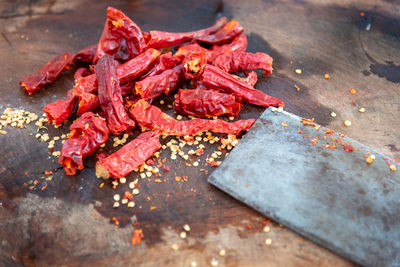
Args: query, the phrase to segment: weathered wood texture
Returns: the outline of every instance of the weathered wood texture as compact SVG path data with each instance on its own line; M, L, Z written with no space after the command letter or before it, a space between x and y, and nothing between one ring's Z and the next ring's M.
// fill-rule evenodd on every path
M28 134L37 128L30 126L23 130L7 128L8 134L0 136L0 265L51 266L189 266L193 260L200 266L209 266L212 257L217 257L220 266L351 266L351 263L312 243L289 230L270 222L271 233L262 233L265 218L206 183L207 174L198 170L205 167L189 168L180 161L169 162L172 166L172 171L163 175L166 183L155 183L146 179L139 181L140 194L135 198L136 207L113 209L113 193L126 191L127 183L113 190L108 182L101 190L94 174L95 157L86 160L87 168L74 177L67 177L48 154L47 144L39 142ZM275 72L268 78L261 75L256 87L285 101L287 110L302 116L315 117L317 122L343 132L391 157L400 158L400 141L398 120L400 113L400 7L398 1L308 1L293 0L279 1L225 1L144 1L112 1L113 6L121 9L145 30L190 31L210 25L219 13L238 20L245 26L249 41L249 50L266 52L273 55ZM109 2L81 0L1 1L0 8L0 74L0 110L10 107L20 107L40 114L45 104L65 96L65 92L73 86L72 71L63 74L58 81L31 97L27 96L18 86L18 78L35 70L55 55L66 50L74 52L98 41L103 27L106 8ZM45 190L30 191L21 185L30 179L38 178L46 170L55 170L54 178ZM135 218L139 221L145 237L142 244L134 247L130 244ZM241 118L257 117L263 110L247 104ZM179 233L186 222L192 228L186 240L179 239ZM68 132L68 124L58 129L48 129L51 135ZM188 176L188 183L177 183L174 178L175 174ZM342 125L345 119L352 120L352 126L347 128ZM119 228L112 223L112 216L120 220ZM219 249L226 249L226 257L218 256ZM267 238L272 238L272 245L266 246L263 241ZM296 67L304 70L302 75L294 74ZM175 251L170 248L173 243L179 244L179 250ZM333 77L328 81L322 77L327 72ZM352 86L358 92L351 96L349 90ZM359 107L366 107L364 115L358 112ZM164 98L168 104L172 102L172 96ZM331 111L337 112L337 118L330 117ZM213 151L217 147L209 145L207 151ZM132 173L127 181L135 179L136 175ZM294 87L296 83L301 88L298 93ZM150 210L150 206L157 206L156 210Z

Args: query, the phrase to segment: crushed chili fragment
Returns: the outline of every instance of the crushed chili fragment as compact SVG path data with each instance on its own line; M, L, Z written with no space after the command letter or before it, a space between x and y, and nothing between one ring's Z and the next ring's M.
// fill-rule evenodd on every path
M144 236L143 233L142 229L135 229L132 237L132 245L139 245Z

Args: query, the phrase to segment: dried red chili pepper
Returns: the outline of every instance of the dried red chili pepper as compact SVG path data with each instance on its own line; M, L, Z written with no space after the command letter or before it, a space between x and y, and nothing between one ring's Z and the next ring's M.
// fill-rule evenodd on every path
M74 57L74 62L79 62L77 61L83 62L92 63L94 59L95 54L97 49L98 44L94 44L77 52Z
M197 42L198 41L204 42L206 43L219 45L228 43L243 32L244 28L240 25L238 21L234 20L231 20L231 21L227 23L221 28L217 31L212 34L204 36L198 36L195 38Z
M197 118L186 121L179 121L162 112L158 107L151 105L143 99L139 99L131 108L129 112L131 116L136 122L145 127L154 131L161 131L162 134L171 135L178 135L182 136L187 135L193 135L207 130L218 133L238 134L242 131L246 131L253 125L256 120L254 119L244 120L240 120L230 123L220 119L214 120L210 120Z
M193 50L189 51L185 58L184 63L184 75L186 79L198 79L202 74L207 63L207 59L206 50L204 49L195 49L197 50Z
M46 65L39 69L36 73L29 75L23 76L25 77L20 78L19 83L27 94L31 95L39 90L45 86L52 83L60 74L64 70L68 69L73 60L73 56L70 52L66 52L59 55L49 61Z
M118 66L117 71L117 75L121 83L127 82L128 81L133 80L139 77L153 66L156 60L160 55L160 51L153 49L148 49L148 50L136 57L130 60L125 63Z
M98 96L94 94L90 93L82 93L79 97L78 106L77 115L81 115L88 111L91 111L98 107L100 105Z
M152 99L162 94L167 94L171 91L177 88L181 84L182 80L182 66L178 65L172 69L168 69L157 75L151 76L144 79L140 81L136 82L135 87L136 94L140 94L142 98L147 100Z
M242 105L241 97L230 94L221 93L213 90L208 90L201 88L197 88L195 89L180 89L175 100L174 105L175 110L176 110L183 114L200 117L210 117L219 116L224 114L232 116L237 116L241 109Z
M145 78L159 74L164 71L172 68L179 64L180 62L178 59L173 56L171 52L167 52L169 53L162 54L157 60L157 61L153 67L153 68L148 71L145 75L141 76L141 79L145 79Z
M107 54L112 55L116 54L119 50L121 46L122 38L124 38L127 51L130 59L138 55L144 51L146 46L143 34L140 28L121 11L111 7L107 7L107 18L102 35L99 42L93 63L95 64L101 57Z
M257 75L255 71L250 71L245 78L234 75L231 75L236 78L237 78L237 79L245 82L250 85L254 87L254 86L256 83L258 79Z
M175 58L179 59L180 62L184 62L186 58L190 52L195 51L203 50L207 52L209 51L196 43L193 44L190 44L181 46L173 56Z
M73 90L69 90L67 94L67 98L58 100L58 101L47 104L44 108L44 111L46 115L49 122L54 124L56 125L60 124L66 120L71 114L72 113L77 101L78 100L74 97Z
M140 55L122 64L117 66L117 75L121 83L125 83L127 81L133 80L141 76L140 75L149 70L161 52L153 49L149 49ZM88 93L92 93L96 92L98 87L96 75L93 74L82 78L75 80L75 84L73 89L76 96L78 96L84 92Z
M150 31L150 38L147 44L148 48L162 48L176 45L193 40L194 39L205 38L211 34L213 34L226 25L227 21L227 17L223 17L218 19L214 25L208 28L202 30L190 32L179 33L175 33L160 31Z
M80 67L82 68L79 68L75 71L74 76L74 80L91 75L91 73L89 69L84 67Z
M117 179L123 177L127 175L153 155L153 153L160 149L161 145L159 141L159 134L154 132L149 131L141 134L135 139L124 146L116 152L106 157L99 160L96 165L96 173L97 177L107 178L111 177Z
M237 37L230 43L222 45L213 45L207 54L207 59L208 63L212 63L213 61L216 57L225 53L234 52L242 52L246 51L247 47L247 39L246 35L241 35Z
M143 33L137 24L136 24L120 10L108 6L107 13L107 20L111 21L111 22L114 27L112 29L125 39L126 45L127 50L131 58L135 57L145 51L146 45Z
M264 53L256 52L258 53L240 52L233 52L227 53L221 55L214 59L212 64L218 67L226 72L231 72L231 73L248 70L257 69L263 69L266 75L270 75L272 72L272 65L273 59L268 55Z
M260 106L267 107L271 106L280 107L280 106L284 107L283 101L277 98L268 95L254 88L245 82L239 80L230 74L216 67L211 65L207 65L204 71L202 76L201 81L204 85L210 88L214 88L222 91L228 93L235 93L242 96L243 100L249 103Z
M116 73L116 62L110 55L104 55L94 67L96 76L98 81L98 94L100 105L105 114L106 114L107 124L110 130L114 134L118 134L129 129L134 127L135 123L129 117L124 108L123 103L120 86L119 85L119 80Z
M74 175L77 170L81 170L84 168L82 158L88 156L94 152L94 150L107 141L109 135L109 131L104 120L90 112L84 114L70 126L71 131L68 135L68 139L63 144L61 151L61 155L59 159L59 163L62 164L67 175Z

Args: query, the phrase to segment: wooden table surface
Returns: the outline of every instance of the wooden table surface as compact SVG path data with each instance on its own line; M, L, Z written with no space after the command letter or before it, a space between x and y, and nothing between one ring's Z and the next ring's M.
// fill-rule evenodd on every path
M113 209L113 194L125 192L129 184L121 184L114 191L109 181L100 189L101 180L96 178L94 172L95 156L85 161L86 168L76 176L68 177L48 153L47 144L34 138L36 127L32 124L25 129L6 128L7 134L0 136L0 266L7 266L190 266L194 260L198 266L210 266L213 257L223 266L350 266L354 264L297 235L292 231L267 220L257 213L206 183L207 175L201 168L212 171L212 167L204 166L204 156L199 167L187 167L182 160L166 161L173 169L161 177L167 182L157 183L153 179L139 179L140 194L135 197L136 207ZM269 77L260 76L256 88L283 99L288 111L310 118L314 117L318 123L343 132L390 157L400 159L399 117L400 113L400 1L345 1L289 0L219 1L215 0L187 1L142 0L138 1L111 1L114 7L121 9L145 30L190 31L213 24L218 13L236 19L245 27L249 42L249 51L269 53L274 59L274 73ZM66 72L52 85L32 96L28 96L18 87L18 78L37 69L58 53L68 50L74 52L98 41L104 24L107 1L72 0L68 1L48 0L3 0L0 6L0 74L0 112L9 107L20 108L40 114L45 104L65 96L67 90L73 87L73 71ZM22 183L40 178L45 170L54 170L53 181L48 181L46 190L30 190ZM246 105L241 118L258 117L264 109ZM137 228L143 229L144 241L136 247L131 244L132 232ZM49 127L48 133L53 136L68 132L68 124L56 129ZM184 224L189 224L191 228L186 239L178 238ZM188 175L188 182L176 182L174 176ZM351 127L342 126L345 119L353 121ZM208 144L207 153L216 149L217 145ZM264 225L270 226L271 230L268 234L262 231ZM127 177L129 183L139 175L132 174ZM267 237L273 241L270 246L264 245ZM303 69L301 76L294 73L297 68ZM113 223L112 217L119 219L119 227ZM218 255L222 248L227 252L225 256ZM363 106L367 111L362 114L357 111ZM330 74L331 80L323 79L325 73ZM163 98L168 103L172 102L172 96ZM169 158L170 154L165 151L160 156ZM358 91L353 95L349 93L351 87ZM178 251L171 248L172 244L178 244ZM338 115L334 118L329 115L333 111Z

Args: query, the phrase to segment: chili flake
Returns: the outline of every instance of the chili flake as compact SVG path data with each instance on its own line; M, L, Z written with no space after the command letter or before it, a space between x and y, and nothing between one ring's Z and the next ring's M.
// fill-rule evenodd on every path
M324 74L324 78L327 80L328 80L332 77L328 74Z
M137 245L141 243L141 239L142 240L144 236L142 230L140 229L136 229L133 234L132 239L132 245Z
M366 160L367 165L368 164L372 164L376 157L374 156L376 155L371 154L373 155L368 156Z
M355 94L356 92L357 91L353 88L351 88L350 91L351 94Z

